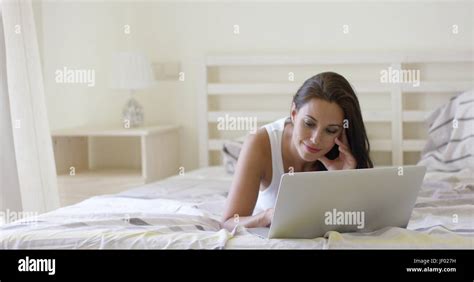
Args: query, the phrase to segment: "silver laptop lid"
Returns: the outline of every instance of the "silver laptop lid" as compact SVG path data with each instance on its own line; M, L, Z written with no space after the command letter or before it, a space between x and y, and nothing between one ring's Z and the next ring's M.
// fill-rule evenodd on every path
M268 238L314 238L322 236L328 231L349 232L370 232L389 226L406 227L416 200L426 169L422 166L406 166L400 167L329 171L292 173L282 175L273 218Z

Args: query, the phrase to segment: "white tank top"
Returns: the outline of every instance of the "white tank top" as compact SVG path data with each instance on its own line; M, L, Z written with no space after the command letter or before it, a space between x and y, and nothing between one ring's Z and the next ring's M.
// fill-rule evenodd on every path
M285 125L285 121L289 118L283 118L263 126L266 130L268 134L271 147L272 171L272 179L270 185L264 190L259 192L255 208L253 214L257 214L269 208L273 208L275 204L280 182L281 177L284 172L282 156L282 135Z

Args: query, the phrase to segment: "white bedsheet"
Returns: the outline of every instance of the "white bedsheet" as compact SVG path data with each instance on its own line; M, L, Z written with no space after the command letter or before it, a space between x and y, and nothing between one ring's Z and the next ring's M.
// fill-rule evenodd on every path
M71 206L66 207L32 218L2 226L0 230L0 248L46 248L127 249L131 248L150 249L172 248L185 249L279 248L288 249L379 248L457 248L472 249L474 240L474 169L466 169L454 174L434 172L427 174L409 224L407 229L389 227L368 234L328 232L324 237L312 239L263 239L251 234L244 228L240 227L232 232L221 229L219 224L231 178L222 167L212 167L187 173L183 176L177 176L114 195L97 196Z

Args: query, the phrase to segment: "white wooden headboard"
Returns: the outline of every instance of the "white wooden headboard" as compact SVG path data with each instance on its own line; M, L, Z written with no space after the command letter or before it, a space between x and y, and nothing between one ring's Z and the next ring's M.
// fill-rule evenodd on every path
M322 71L335 71L345 76L354 88L359 99L371 146L371 155L376 166L416 163L425 142L426 136L424 121L431 111L448 101L450 97L474 87L474 53L468 51L455 53L428 52L412 53L329 53L313 55L209 55L205 59L201 69L202 73L198 102L199 112L199 162L201 167L218 164L220 151L225 140L238 137L246 132L223 132L216 129L218 118L227 115L236 117L256 117L260 126L261 125L289 115L292 97L306 79ZM393 73L395 69L399 74L404 70L414 73L417 69L420 76L419 86L413 81L407 83L381 82L382 74Z

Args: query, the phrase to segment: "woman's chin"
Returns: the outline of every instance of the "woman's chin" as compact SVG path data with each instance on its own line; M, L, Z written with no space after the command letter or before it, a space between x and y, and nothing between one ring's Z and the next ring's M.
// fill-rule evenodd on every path
M314 162L318 160L320 158L318 157L311 156L313 157L305 159L305 161L310 162Z
M316 153L300 152L300 157L306 162L314 162L318 160L321 156L320 152Z

